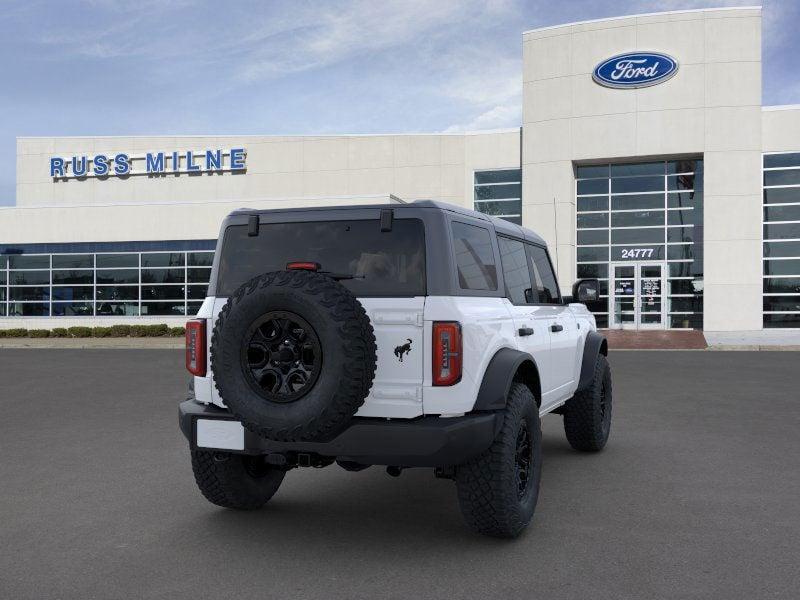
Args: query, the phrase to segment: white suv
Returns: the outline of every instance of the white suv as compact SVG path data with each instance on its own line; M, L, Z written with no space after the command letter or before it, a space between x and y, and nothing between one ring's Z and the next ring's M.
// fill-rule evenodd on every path
M350 471L383 464L393 476L408 467L433 467L437 476L455 479L461 511L469 525L481 533L505 537L517 536L531 520L537 500L541 468L540 416L551 412L562 414L567 438L574 449L600 451L609 437L611 415L611 380L605 339L597 333L594 317L581 302L598 300L597 280L578 280L571 298L562 297L544 241L528 229L472 211L431 200L404 204L234 212L222 224L207 297L196 318L187 324L186 364L193 377L193 397L180 405L180 426L189 441L196 482L208 500L225 508L254 509L266 504L291 468L337 464Z

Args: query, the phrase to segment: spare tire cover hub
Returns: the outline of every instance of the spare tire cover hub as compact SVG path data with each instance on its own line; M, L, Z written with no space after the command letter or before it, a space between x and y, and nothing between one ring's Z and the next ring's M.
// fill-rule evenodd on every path
M256 393L270 401L279 402L292 402L299 399L312 388L316 382L322 367L322 351L318 336L309 323L300 316L288 311L269 311L254 321L244 336L242 347L242 366L247 382Z

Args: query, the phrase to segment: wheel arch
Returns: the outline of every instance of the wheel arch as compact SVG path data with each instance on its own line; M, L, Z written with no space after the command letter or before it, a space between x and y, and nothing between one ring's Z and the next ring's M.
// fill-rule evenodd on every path
M605 337L596 331L590 331L587 336L584 346L580 374L578 386L576 391L580 391L586 389L591 383L593 377L596 362L599 355L608 356L608 343Z
M537 364L535 360L530 354L506 347L498 350L491 359L484 373L474 407L476 411L498 410L505 407L508 394L513 383L522 383L530 389L536 400L537 406L541 406L541 381Z

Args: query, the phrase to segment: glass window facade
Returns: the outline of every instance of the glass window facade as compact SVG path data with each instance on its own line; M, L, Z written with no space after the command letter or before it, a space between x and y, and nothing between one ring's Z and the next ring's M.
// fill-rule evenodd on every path
M589 307L595 314L599 327L609 327L609 262L657 262L666 264L666 299L665 320L667 328L702 328L703 274L703 161L699 159L576 166L576 209L577 277L599 278L601 283L601 300Z
M522 224L521 177L521 169L502 169L487 171L475 171L474 176L474 207L477 211L504 219L517 224Z
M0 316L14 317L19 316L186 316L196 314L206 294L214 252L209 250L181 251L168 252L32 253L0 255Z
M763 328L800 328L800 151L787 153L765 154L763 159Z

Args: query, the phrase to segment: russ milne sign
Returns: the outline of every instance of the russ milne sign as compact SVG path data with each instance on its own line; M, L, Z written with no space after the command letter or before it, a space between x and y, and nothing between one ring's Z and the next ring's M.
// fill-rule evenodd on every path
M593 80L600 85L612 88L639 88L655 85L663 82L675 75L678 69L678 62L673 58L665 54L652 52L633 52L614 56L597 65L593 71Z
M98 154L92 156L50 157L50 176L55 179L61 179L99 177L123 177L133 175L153 175L232 172L243 172L246 168L246 148L233 148L229 150L209 149L198 152L192 151L154 152L138 155L130 155L126 153L117 153L112 155Z

